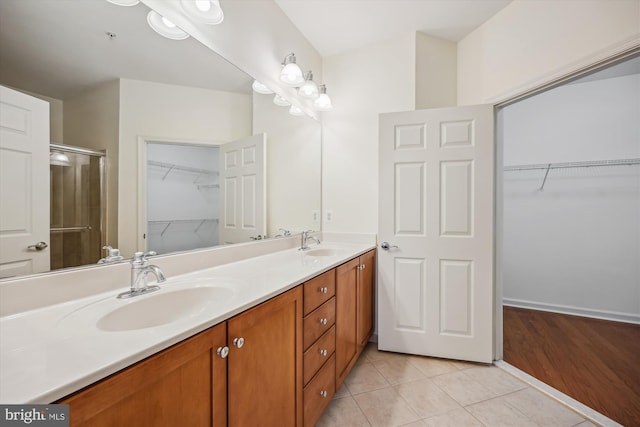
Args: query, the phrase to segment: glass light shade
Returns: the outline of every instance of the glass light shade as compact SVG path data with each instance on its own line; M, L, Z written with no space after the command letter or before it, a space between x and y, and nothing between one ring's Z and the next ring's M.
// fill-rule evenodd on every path
M319 96L313 103L314 108L319 111L329 111L333 109L333 106L330 98L326 93L326 85L319 85L319 92L320 92Z
M296 59L295 54L291 53L285 57L282 69L279 77L281 82L291 86L298 86L304 82L304 77L301 69L296 63Z
M224 19L224 14L220 5L219 0L181 0L181 5L187 14L196 20L211 25L216 25L221 23Z
M303 110L298 107L294 105L290 105L292 106L289 109L289 114L295 116L304 116L305 114Z
M284 98L277 94L276 94L273 100L273 103L276 105L285 107L291 105L291 103Z
M123 6L134 6L138 4L139 2L139 0L106 0L109 2L116 5Z
M313 83L313 76L312 72L308 72L304 74L305 81L302 86L298 89L298 93L303 97L311 99L314 99L318 97L319 93L318 87L314 81Z
M188 34L178 27L172 22L158 13L154 11L150 11L147 17L147 21L151 28L159 34L167 38L175 40L182 40L187 38L190 36Z
M71 166L70 160L66 154L59 152L50 152L50 164L52 165L65 166Z
M264 94L272 94L273 92L267 86L256 80L255 79L252 85L252 89L257 93Z

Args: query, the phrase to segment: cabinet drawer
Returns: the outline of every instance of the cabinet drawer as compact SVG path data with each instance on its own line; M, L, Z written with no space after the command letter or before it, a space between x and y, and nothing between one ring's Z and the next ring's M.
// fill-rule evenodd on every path
M304 354L304 384L307 384L313 377L321 366L331 357L335 350L335 326L333 326L308 349Z
M335 323L335 298L332 298L323 304L304 318L303 325L303 345L305 350L307 349Z
M304 427L310 427L314 426L324 410L331 401L335 393L335 356L331 356L330 360L322 367L318 373L304 389Z
M323 303L335 295L335 270L331 270L304 283L303 288L303 307L305 316L310 313Z

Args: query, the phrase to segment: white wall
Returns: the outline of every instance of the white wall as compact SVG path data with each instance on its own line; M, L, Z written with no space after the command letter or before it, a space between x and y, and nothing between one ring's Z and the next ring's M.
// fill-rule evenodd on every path
M556 170L550 172L543 191L539 191L545 171L504 172L504 283L503 296L506 304L623 320L640 322L640 193L640 166ZM640 158L640 74L566 85L509 106L502 110L505 165Z
M458 105L469 105L490 102L525 90L564 74L571 68L575 69L578 65L587 65L613 46L621 48L640 41L640 2L633 0L516 0L458 43Z
M334 105L334 110L323 114L322 195L323 211L333 210L333 219L330 223L323 219L323 231L334 232L377 233L378 215L378 114L386 112L413 110L415 106L415 34L409 33L402 37L356 50L325 58L323 68L324 80Z
M455 106L457 98L457 44L451 41L435 38L420 32L416 32L416 77L415 90L416 94L415 109L423 109Z
M118 243L118 196L119 174L118 162L119 154L118 131L119 121L120 83L115 80L86 91L64 102L64 143L70 145L89 148L95 150L106 150L106 199L107 204L106 221L106 244L117 247Z
M288 108L273 105L273 95L253 94L253 134L267 133L267 236L272 237L282 233L279 228L287 229L293 233L309 229L320 230L321 188L321 126L319 122L306 116L293 116L288 113ZM314 220L312 214L315 210L318 217Z
M139 236L137 215L139 199L137 178L138 164L138 137L143 136L152 137L156 140L208 143L219 142L228 142L252 134L252 96L248 95L124 79L120 83L120 121L119 140L120 152L119 159L120 175L118 196L119 202L118 244L123 256L130 257L137 248L137 240Z

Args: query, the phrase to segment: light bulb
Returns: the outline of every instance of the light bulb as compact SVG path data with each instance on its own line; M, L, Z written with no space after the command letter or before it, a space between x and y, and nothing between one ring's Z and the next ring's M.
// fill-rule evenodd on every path
M211 2L208 0L195 0L195 5L200 11L205 12L209 11L211 8Z
M296 63L296 59L295 54L291 53L285 57L282 69L280 73L280 81L288 85L293 86L297 86L304 82L304 77L302 72L300 68Z
M221 23L224 19L224 14L220 5L219 0L181 0L181 6L189 16L198 21L211 25L216 25Z
M318 87L314 81L313 83L313 75L311 71L304 74L305 81L304 84L300 87L298 91L301 96L306 98L313 99L317 98L319 94L318 91Z
M153 10L148 13L147 17L147 21L150 26L154 31L163 36L170 39L177 40L181 40L185 39L190 36L171 21Z
M163 16L162 18L162 22L166 27L171 28L175 28L176 26L174 23Z
M326 85L319 85L319 96L313 103L314 108L319 111L329 111L333 109L332 103L330 98L326 93Z

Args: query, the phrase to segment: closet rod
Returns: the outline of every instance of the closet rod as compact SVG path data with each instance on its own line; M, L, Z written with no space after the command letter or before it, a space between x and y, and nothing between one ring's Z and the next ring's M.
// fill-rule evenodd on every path
M219 175L219 172L217 172L205 169L196 168L168 163L148 160L148 165L160 167L169 169L169 173L172 170L178 170L190 172L200 174L215 175Z
M518 165L505 166L503 170L506 172L509 171L538 170L547 170L551 169L572 168L593 167L610 166L627 166L640 164L640 158L629 158L631 159L608 160L593 161L571 162L546 163L542 164Z

